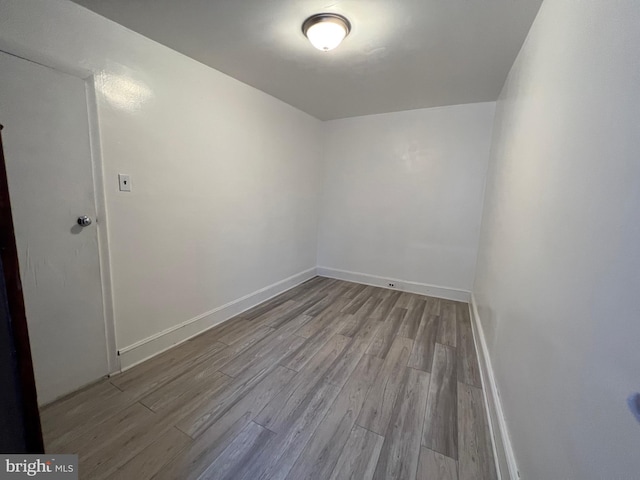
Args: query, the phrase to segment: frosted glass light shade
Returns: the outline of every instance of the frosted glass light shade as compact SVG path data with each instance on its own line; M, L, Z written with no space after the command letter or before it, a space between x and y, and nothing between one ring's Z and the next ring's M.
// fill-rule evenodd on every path
M312 45L319 50L326 51L332 50L338 46L348 34L350 30L350 23L346 18L336 14L319 14L308 18L303 24L302 29Z
M320 22L310 27L307 33L307 37L312 45L319 50L328 51L337 47L346 36L346 32L343 26L332 22Z

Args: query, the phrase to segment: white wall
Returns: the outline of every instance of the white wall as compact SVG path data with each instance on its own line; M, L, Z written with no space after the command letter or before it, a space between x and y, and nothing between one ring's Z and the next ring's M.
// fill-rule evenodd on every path
M0 49L81 75L95 75L99 129L104 168L115 312L117 345L120 350L284 279L315 267L316 257L321 122L276 99L65 0L0 0ZM172 341L192 334L219 318L214 315L171 335ZM118 192L117 173L128 173L132 176L133 193ZM168 345L161 342L138 350L135 361ZM312 273L308 272L280 285L284 288ZM276 290L270 290L252 299L258 301Z
M636 479L640 470L640 426L627 409L626 396L640 389L640 27L640 3L635 0L595 1L551 0L545 1L505 85L498 104L474 292L521 475L525 479Z
M436 295L458 297L471 289L473 279L482 207L483 191L488 160L495 103L480 103L351 118L326 122L324 177L319 240L318 264L331 274L346 276L336 269L365 275L352 276L357 280L376 282L375 276L403 280L402 287ZM444 288L427 288L424 284Z

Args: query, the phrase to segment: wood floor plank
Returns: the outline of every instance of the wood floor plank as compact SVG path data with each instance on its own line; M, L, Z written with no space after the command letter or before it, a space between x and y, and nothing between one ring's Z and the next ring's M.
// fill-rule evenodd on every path
M236 385L241 382L237 379L221 374L221 376L213 378L212 381L207 383L206 388L191 388L155 406L156 410L154 412L164 419L168 419L173 425L177 425L180 420L194 414L205 405L208 405L219 398L231 395L238 395L238 391L242 389ZM253 385L253 383L245 382L243 386L247 384Z
M214 392L226 386L231 380L231 378L218 371L217 368L206 370L194 370L178 377L154 390L140 400L140 403L155 412L171 409L171 406L186 404L194 399L193 391L203 391Z
M270 326L273 322L277 321L280 316L299 306L298 302L292 299L290 299L285 302L271 309L252 319L251 322L257 325L265 325Z
M240 314L235 318L252 321L286 302L295 296L296 292L300 292L299 286L264 302Z
M249 412L253 421L260 411L296 377L296 372L277 366L252 388L248 389L237 397L228 397L218 403L204 415L197 420L189 423L184 419L178 426L192 425L184 430L195 438L202 435L203 431L210 428L214 428L221 433L232 426L238 420Z
M247 461L256 456L274 435L274 433L252 422L251 422L207 469L199 478L203 480L208 479L224 480L228 479L231 480L237 478L238 473L246 463Z
M42 409L42 421L47 451L79 453L82 479L125 478L165 480L195 480L201 478L232 478L240 480L356 479L387 478L456 478L456 464L454 446L457 450L459 479L495 479L495 468L484 409L477 359L466 304L317 276L111 379L100 382Z
M235 317L214 326L211 328L188 340L187 342L204 343L213 343L218 341L218 339L238 329L242 329L245 325L250 325L250 323L240 317Z
M231 339L229 345L230 350L236 355L258 342L275 331L275 328L264 326L262 327L252 328Z
M314 276L314 277L293 288L306 289L317 288L323 284L334 281L335 280L327 277L319 276Z
M333 284L340 283L333 279L323 278L321 283L317 284L312 288L308 288L301 292L297 293L291 297L297 301L303 303L314 298L322 298L330 296L335 296L337 290Z
M455 349L437 343L435 352L432 376L429 388L424 427L422 434L422 444L430 449L454 459L458 458L457 404L456 357Z
M258 455L248 460L243 469L236 477L240 480L284 480L337 396L340 389L327 383L320 383L308 396L295 411L291 413L283 424L282 429L265 447Z
M190 444L184 448L158 472L153 476L153 480L196 480L218 457L232 442L240 432L250 424L252 419L252 412L248 412L225 430L214 427L207 429Z
M212 331L211 335L215 335L215 341L217 341L229 345L233 343L237 337L243 335L245 332L254 330L254 325L250 321L240 318L230 318L222 324L224 326L214 334Z
M329 480L372 480L382 447L384 441L383 437L361 427L356 425L352 430L348 439L342 451L331 476Z
M242 345L241 350L251 345L273 331L274 329L268 326L261 326L256 328L256 325L250 322L246 321L241 324L241 327L227 333L216 340L230 346Z
M304 301L311 296L321 294L331 287L332 284L336 282L336 280L324 277L317 276L300 284L265 302L267 304L271 302L276 303L281 303L288 300L293 299L297 301ZM261 306L259 306L253 308L255 309Z
M212 343L204 351L197 343L185 342L183 344L133 368L110 378L111 383L120 389L130 393L136 397L140 397L154 389L178 376L182 373L193 368L199 363L210 358L215 355L226 357L224 351L228 346L219 342ZM172 353L173 349L177 351Z
M329 290L328 294L337 298L346 298L345 294L350 290L352 283L344 281L339 280Z
M367 351L368 354L377 356L384 359L387 355L391 347L407 312L407 309L395 307L387 319L383 324L382 328L379 330Z
M290 480L301 480L324 479L329 477L337 462L342 448L347 441L365 399L366 395L382 364L382 359L368 355L361 359L352 375L342 389L326 415L313 435L286 478Z
M438 331L437 342L447 346L456 347L456 310L454 302L450 301L440 300L440 311L441 311L439 328Z
M308 338L315 334L322 329L329 323L333 322L338 316L342 315L340 312L341 308L348 303L349 299L343 298L336 298L329 306L316 316L312 318L298 329L295 332L296 335L304 338Z
M260 411L255 420L259 424L275 432L280 432L287 427L290 419L305 401L309 401L309 395L323 383L323 378L328 369L348 344L348 338L337 335L332 337L299 373L289 387L274 398Z
M381 299L372 296L367 298L363 305L349 317L350 322L346 322L344 327L340 332L340 334L351 337L357 334L359 330L366 325L371 323L370 318L373 313L381 301Z
M85 413L91 411L100 400L107 397L111 400L115 396L122 395L122 391L118 389L105 379L88 386L45 406L40 407L40 411L44 418L41 421L43 428L56 428L61 421L68 422L74 417Z
M479 366L475 346L470 318L469 309L467 304L458 303L456 306L457 330L457 369L458 381L481 388L482 388Z
M185 434L175 428L172 428L158 438L152 443L118 469L110 476L110 480L129 480L134 479L141 480L150 479L156 474L183 449L193 441Z
M357 331L360 326L360 324L367 321L366 319L359 318L352 314L346 314L342 313L343 317L342 327L337 333L344 336L352 337L355 331Z
M425 314L430 315L434 315L441 316L441 300L437 298L431 297L425 297L427 304L425 310Z
M274 331L235 357L220 369L221 372L233 377L237 376L244 371L249 370L256 372L262 369L262 365L266 362L277 364L280 360L291 352L296 350L304 341L304 339L293 335L293 332L310 320L311 317L301 316L297 319Z
M355 336L351 337L337 359L333 363L329 369L325 378L327 382L337 386L343 386L368 348L381 325L379 322L369 321L358 332Z
M341 311L341 313L354 314L364 303L370 295L370 289L373 287L363 285L361 289L354 294L350 295L343 295L350 300ZM352 290L358 288L359 290L360 286L356 287L352 287Z
M103 380L80 391L71 396L66 397L41 409L42 429L47 452L55 453L64 451L63 447L76 438L87 432L93 427L112 417L135 402L135 397L117 388L107 380Z
M458 387L458 420L459 450L458 473L460 480L495 480L497 476L491 440L485 412L483 393L481 389L459 382Z
M419 327L426 305L426 301L422 299L418 299L412 303L405 316L396 335L412 339L415 339L418 331Z
M326 277L319 276L315 278L320 279L320 284L313 287L315 290L320 291L327 292L327 290L331 290L334 286L343 283L337 279Z
M422 446L417 473L416 480L458 480L457 465L456 461L448 457Z
M269 321L265 323L270 327L278 328L284 325L298 317L317 307L325 297L323 296L314 296L305 301L298 301L297 305L287 310L276 315L271 316Z
M396 305L400 297L401 292L397 291L393 291L389 290L390 294L383 298L381 302L371 316L373 320L381 321L385 321Z
M128 390L130 385L134 386L141 382L145 381L147 376L154 378L158 371L163 371L181 361L187 360L191 360L193 355L203 353L198 351L199 347L191 341L187 341L148 360L110 378L110 382L122 390ZM215 340L212 344L212 348L222 350L227 346Z
M387 288L379 287L373 287L373 291L372 294L376 297L382 300L383 300L392 294L394 291Z
M133 413L124 417L116 425L107 425L110 421L103 423L101 428L89 438L85 438L83 444L78 448L79 458L79 467L85 477L97 480L109 478L119 468L136 456L152 443L173 427L168 419L158 416L139 404L134 404L129 410ZM143 414L144 409L147 413Z
M363 289L343 308L342 313L351 314L355 314L365 303L368 299L372 297L373 289L375 287L369 286L365 286L365 288Z
M310 296L315 295L333 295L335 291L339 286L342 282L338 280L326 277L315 277L319 279L318 283L317 283L310 288L305 288L304 291L296 292L292 298L295 298L297 300L310 298Z
M242 354L231 361L234 362L239 358L247 361L244 366L240 363L234 378L239 380L253 377L257 375L261 372L269 371L276 367L281 358L285 357L290 353L296 350L302 343L303 339L294 335L283 338L278 347L275 347L273 351L261 351L244 359ZM227 368L228 363L220 370L223 371Z
M332 294L332 290L330 288L323 297L317 302L305 310L304 314L314 317L317 316L326 310L334 307L336 296Z
M275 366L272 368L266 369L254 377L246 379L239 377L231 381L220 395L213 395L189 408L185 406L179 414L180 418L176 424L178 428L193 438L196 438L213 425L221 434L247 412L251 412L251 420L277 395L282 391L285 385L289 384L296 374L292 371L283 367ZM184 413L188 410L188 414Z
M395 401L398 394L412 347L412 340L402 337L396 337L379 373L367 396L366 400L357 420L357 424L382 436L386 434Z
M364 319L368 319L374 315L374 313L382 302L383 300L378 296L374 294L370 293L369 296L364 303L354 314L356 317Z
M214 354L220 351L227 350L227 349L235 353L240 351L239 347L235 345L231 347L224 343L218 341L211 337L207 336L205 331L205 335L200 335L190 339L183 344L176 347L180 349L183 345L187 346L192 353L188 356L188 360L208 359ZM129 373L129 370L128 370L123 373ZM189 368L190 363L187 367Z
M345 316L339 315L325 326L325 327L306 339L296 350L292 352L280 361L280 364L295 371L300 371L323 346L343 327Z
M343 296L347 298L352 299L356 298L366 287L367 289L367 285L360 284L356 283L351 283L349 290L344 293L343 292Z
M130 385L128 391L135 393L142 403L149 407L157 407L161 404L174 402L178 395L187 395L201 383L210 387L223 384L225 380L217 370L231 359L235 353L233 347L228 347L197 358L198 362L187 362L184 367L169 370L163 375L158 375L136 386Z
M427 314L425 308L425 312L422 317L418 329L409 361L407 366L431 373L436 343L438 329L440 320L439 316Z
M430 376L428 373L406 367L402 387L393 410L390 423L390 427L386 435L373 478L379 480L395 479L402 480L413 480L416 475L420 452L421 435L419 426L423 424L425 411L424 407L427 397Z
M56 442L53 446L55 451L76 454L82 454L86 456L100 450L103 445L107 444L114 435L120 434L125 435L130 431L135 429L137 423L144 423L150 418L154 418L154 413L145 407L138 403L133 403L105 421L99 424L92 424L86 432L79 436L71 438L67 443Z
M401 292L401 293L395 306L397 308L403 308L406 310L408 310L412 303L415 299L418 296L407 292Z

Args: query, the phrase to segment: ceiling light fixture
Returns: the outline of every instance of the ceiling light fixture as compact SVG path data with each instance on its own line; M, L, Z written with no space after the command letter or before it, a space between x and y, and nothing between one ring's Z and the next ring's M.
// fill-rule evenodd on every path
M322 13L311 16L302 23L302 30L304 34L315 48L324 51L328 51L336 48L349 33L351 29L351 25L348 19L341 15L330 13Z

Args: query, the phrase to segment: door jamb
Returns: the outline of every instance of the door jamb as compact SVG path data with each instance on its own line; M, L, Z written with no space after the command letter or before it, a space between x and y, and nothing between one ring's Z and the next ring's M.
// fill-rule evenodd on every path
M108 371L110 375L120 371L120 363L117 349L115 319L115 310L111 269L110 244L106 200L104 167L99 126L98 105L96 90L96 79L94 74L84 78L88 113L93 185L94 189L94 201L95 205L102 294Z

